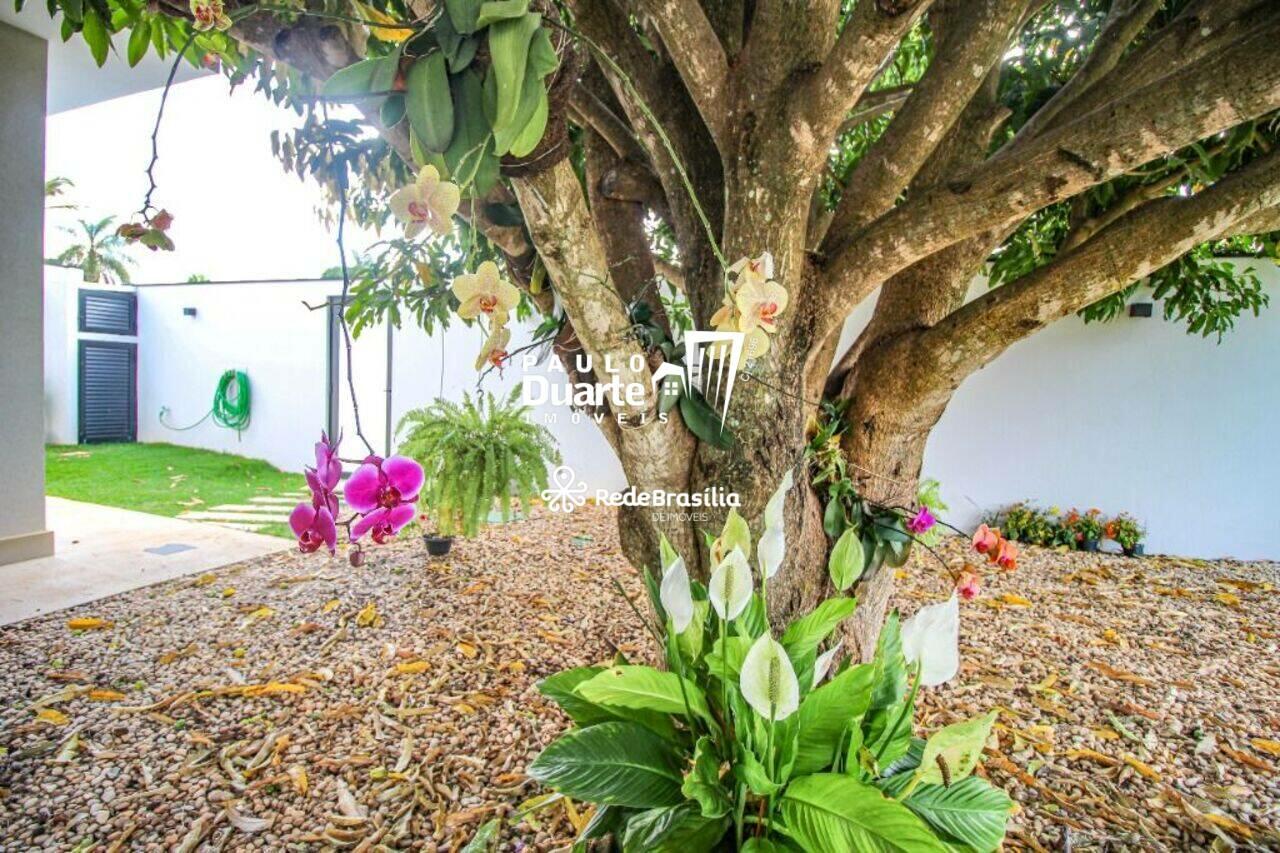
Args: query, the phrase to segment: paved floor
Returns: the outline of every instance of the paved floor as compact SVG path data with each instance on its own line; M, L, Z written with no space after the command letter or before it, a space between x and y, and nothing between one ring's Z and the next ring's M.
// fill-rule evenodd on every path
M239 530L51 497L46 499L47 526L55 532L55 556L0 566L0 624L7 624L179 576L203 572L238 561L289 548L288 540Z

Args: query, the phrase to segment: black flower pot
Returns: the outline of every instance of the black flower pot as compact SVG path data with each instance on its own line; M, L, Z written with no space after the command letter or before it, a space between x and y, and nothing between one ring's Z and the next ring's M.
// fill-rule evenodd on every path
M1140 543L1130 547L1122 549L1125 556L1131 557L1144 556L1144 546Z
M448 537L425 535L423 538L430 556L439 557L447 555L451 549L453 537Z
M1097 552L1099 549L1099 540L1086 538L1080 541L1080 550L1087 552Z

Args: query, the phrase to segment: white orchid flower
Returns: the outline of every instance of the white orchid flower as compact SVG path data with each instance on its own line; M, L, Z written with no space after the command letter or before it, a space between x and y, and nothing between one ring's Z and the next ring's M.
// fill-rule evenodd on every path
M745 556L740 548L735 547L717 566L711 577L708 589L708 596L714 609L721 619L730 621L738 617L748 605L752 591L752 575Z
M784 511L786 494L793 486L792 470L788 469L779 486L767 503L764 512L764 531L757 546L757 558L763 575L766 579L774 576L779 569L785 556L785 534Z
M954 678L959 668L958 636L959 632L959 605L957 596L953 593L946 602L923 607L903 624L901 631L903 652L908 662L913 664L919 661L921 685L927 687L938 686Z
M829 671L833 663L843 644L843 637L836 644L817 658L814 669L812 687L816 688L825 677Z
M676 634L681 634L687 629L694 615L694 604L691 593L690 580L684 560L678 557L666 570L662 579L659 598L663 607L672 620Z
M799 685L791 662L784 648L766 632L758 638L747 653L741 668L740 686L743 696L755 711L763 717L772 721L783 720L796 711L799 705Z

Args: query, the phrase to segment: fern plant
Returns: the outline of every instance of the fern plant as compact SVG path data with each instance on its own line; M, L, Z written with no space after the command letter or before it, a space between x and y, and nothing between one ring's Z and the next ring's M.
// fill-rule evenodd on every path
M430 406L406 412L396 430L402 438L398 451L422 463L426 477L421 494L435 515L439 534L474 536L483 525L496 501L500 505L503 520L509 520L513 495L525 503L547 487L547 465L561 462L552 434L527 418L529 407L518 403L519 385L504 401L487 392L474 397L466 393L461 403L437 398Z

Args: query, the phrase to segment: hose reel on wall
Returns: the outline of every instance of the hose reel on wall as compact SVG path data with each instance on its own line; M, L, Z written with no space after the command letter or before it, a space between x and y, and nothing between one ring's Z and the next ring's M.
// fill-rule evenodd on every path
M176 431L186 431L194 428L210 418L219 426L236 431L238 435L249 426L251 413L251 400L249 380L246 371L227 369L221 376L216 386L210 410L193 424L183 427L177 427L165 422L166 415L170 412L169 407L162 407L159 414L159 422L167 428Z

